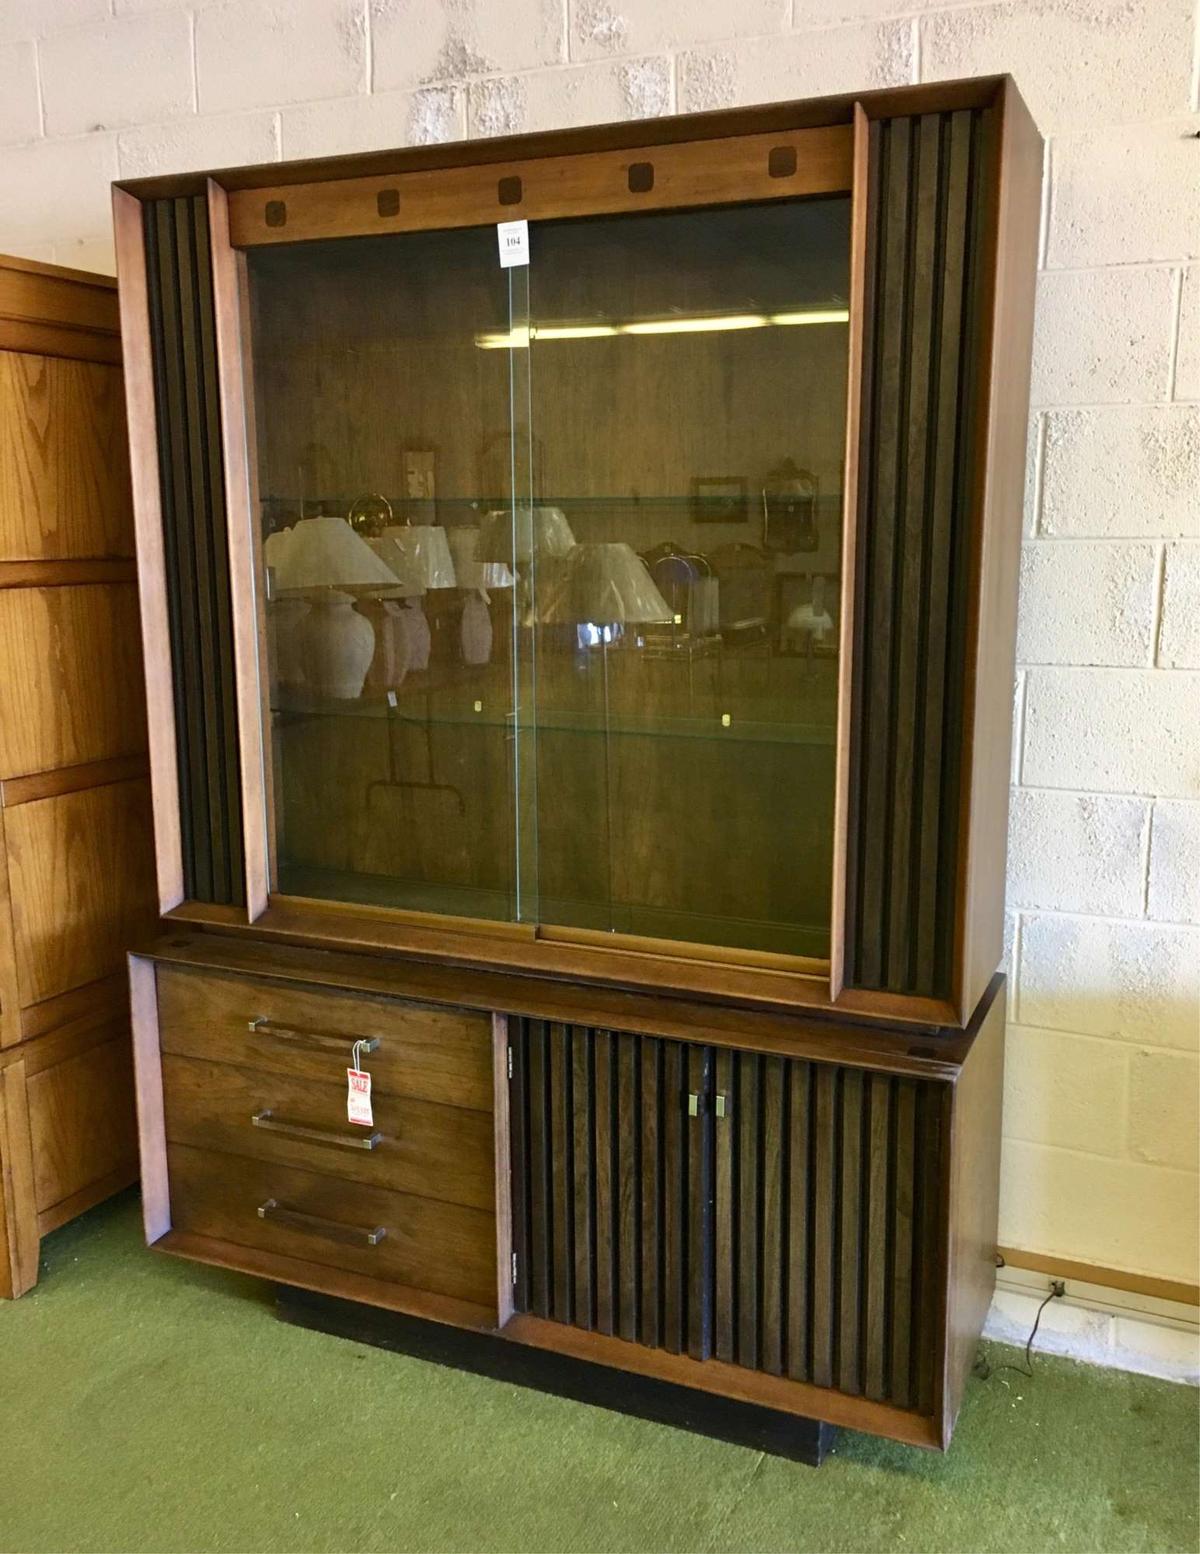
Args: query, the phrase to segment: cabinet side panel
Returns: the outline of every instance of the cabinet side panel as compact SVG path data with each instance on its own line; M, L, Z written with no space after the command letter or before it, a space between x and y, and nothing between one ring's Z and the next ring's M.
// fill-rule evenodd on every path
M995 1288L998 1226L1005 1017L1004 977L995 976L984 1000L985 1008L975 1041L953 1092L947 1170L949 1174L948 1279L945 1349L945 1378L942 1393L942 1444L948 1443L975 1357L977 1345Z
M872 233L861 417L856 551L858 559L851 745L845 980L848 987L947 999L953 988L962 799L959 777L967 685L968 592L978 531L976 416L980 393L978 338L982 305L982 220L993 170L988 150L996 113L989 108L881 120L871 127L869 149Z
M971 732L963 783L970 796L962 848L965 903L958 934L961 943L959 984L954 991L964 1020L982 999L1002 956L1005 861L1011 752L1015 642L1043 150L1041 139L1012 82L1005 82L995 137L1000 170L988 237L993 275L985 459L979 460L977 500L985 517L971 596L976 605L968 636L973 645L966 723Z
M207 206L200 197L152 201L145 208L145 256L150 321L168 623L172 656L184 889L187 898L222 905L244 906L244 867L232 644L232 621Z

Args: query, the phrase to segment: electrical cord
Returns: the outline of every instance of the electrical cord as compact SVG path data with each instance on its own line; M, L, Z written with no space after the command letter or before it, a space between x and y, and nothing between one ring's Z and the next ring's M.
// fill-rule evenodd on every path
M1044 1310L1051 1301L1065 1296L1065 1283L1060 1280L1053 1280L1047 1295L1039 1305L1032 1328L1024 1348L1025 1366L1009 1363L993 1366L980 1356L974 1369L976 1375L985 1380L992 1375L1002 1371L1012 1371L1027 1377L1033 1377L1032 1349Z

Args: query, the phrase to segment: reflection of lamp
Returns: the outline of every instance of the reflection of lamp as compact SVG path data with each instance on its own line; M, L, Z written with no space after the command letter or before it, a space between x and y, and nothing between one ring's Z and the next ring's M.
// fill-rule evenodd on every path
M527 563L536 558L565 558L573 548L575 539L565 516L559 508L522 506L515 509L501 509L488 512L483 519L476 558L486 562Z
M276 583L282 592L307 595L313 608L295 625L293 638L306 683L317 694L349 700L359 696L375 650L375 634L370 622L354 610L354 598L342 589L396 589L398 577L341 518L327 516L298 520L274 564Z
M263 560L266 567L279 569L283 564L293 532L292 527L286 527L266 536L263 543Z
M399 575L413 578L424 589L443 589L457 587L453 563L445 529L436 525L392 525L383 530L382 538L393 543L402 560L405 571Z
M430 590L450 589L456 586L455 572L445 528L435 525L405 525L386 526L377 542L379 552L415 595ZM414 670L424 670L428 667L432 642L430 626L420 603L411 598L401 613L407 640L408 667Z
M309 613L309 603L298 596L279 597L279 581L292 533L289 526L265 536L263 543L263 560L267 575L266 600L266 619L268 639L268 660L280 685L301 686L305 680L296 633L301 620Z
M449 528L446 532L452 556L457 583L460 588L478 590L511 588L516 580L504 559L480 559L481 530L473 525L460 525Z
M799 605L790 612L785 627L785 642L798 638L805 644L808 658L812 658L815 646L824 644L827 636L833 629L834 623L825 605L825 577L817 574L812 580L810 601Z
M472 525L459 525L446 530L448 537L459 587L470 591L463 604L460 622L460 646L463 662L475 666L487 665L491 656L493 633L487 589L511 589L517 580L505 561L481 561L476 559L481 531Z
M368 537L365 542L395 576L408 597L424 593L425 586L420 575L420 569L410 553L403 549L391 538Z
M587 543L575 547L565 559L549 559L539 566L537 580L537 619L546 622L573 622L578 628L589 627L589 647L598 639L601 648L604 740L605 806L609 843L606 851L608 875L608 900L613 903L614 885L612 741L610 727L609 646L619 626L673 621L673 612L663 598L643 560L628 543Z
M575 546L565 561L558 561L539 572L537 618L545 623L564 622L602 626L672 622L674 614L657 587L643 560L628 543L588 543Z

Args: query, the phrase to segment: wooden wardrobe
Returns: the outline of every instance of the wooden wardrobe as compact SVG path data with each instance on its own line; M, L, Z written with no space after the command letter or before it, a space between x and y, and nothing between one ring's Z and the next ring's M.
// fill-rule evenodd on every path
M0 1296L16 1297L37 1282L40 1237L134 1179L137 1168L124 953L154 915L153 864L131 504L115 283L105 277L20 259L0 258L0 1216Z

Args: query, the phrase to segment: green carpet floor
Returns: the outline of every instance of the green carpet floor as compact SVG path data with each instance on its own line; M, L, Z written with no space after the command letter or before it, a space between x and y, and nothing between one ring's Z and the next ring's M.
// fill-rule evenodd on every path
M951 1452L944 1458L842 1432L834 1455L817 1471L728 1445L277 1323L265 1285L147 1252L141 1244L137 1202L128 1194L47 1239L40 1286L21 1302L0 1306L0 1550L458 1550L989 1551L1195 1551L1197 1547L1197 1394L1182 1387L1040 1358L1032 1381L1010 1372L972 1383Z

